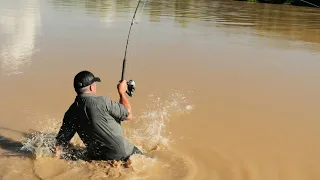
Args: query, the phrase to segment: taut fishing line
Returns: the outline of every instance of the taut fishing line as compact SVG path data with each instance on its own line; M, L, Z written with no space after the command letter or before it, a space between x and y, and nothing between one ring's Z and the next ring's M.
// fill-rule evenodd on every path
M133 16L131 22L127 39L125 51L124 56L122 68L122 73L120 82L124 80L124 77L126 65L126 58L127 52L129 41L131 31L133 24L137 23L136 19L135 18L137 11L137 10L139 7L141 0L139 0L137 5ZM128 81L128 90L125 92L131 97L132 97L135 90L135 88L136 86L134 81L133 80L129 80L131 81ZM143 8L144 10L144 8L146 1L145 2ZM140 15L141 17L141 15L143 11L143 9Z

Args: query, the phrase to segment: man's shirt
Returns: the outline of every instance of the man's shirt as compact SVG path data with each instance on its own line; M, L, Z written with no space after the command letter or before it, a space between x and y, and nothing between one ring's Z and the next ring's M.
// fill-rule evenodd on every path
M119 103L111 100L105 96L96 96L92 94L83 94L77 96L74 102L65 113L62 125L56 139L59 145L66 146L75 134L77 133L86 146L89 153L95 156L104 157L107 159L114 159L119 160L128 157L132 153L134 145L129 142L124 136L121 125L121 121L125 120L129 113L126 107Z

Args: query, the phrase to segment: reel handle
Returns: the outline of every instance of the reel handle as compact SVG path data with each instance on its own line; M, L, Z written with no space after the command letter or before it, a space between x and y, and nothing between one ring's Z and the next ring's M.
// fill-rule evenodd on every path
M134 93L136 84L135 83L133 80L131 80L127 82L128 88L129 89L125 92L131 97L132 97Z

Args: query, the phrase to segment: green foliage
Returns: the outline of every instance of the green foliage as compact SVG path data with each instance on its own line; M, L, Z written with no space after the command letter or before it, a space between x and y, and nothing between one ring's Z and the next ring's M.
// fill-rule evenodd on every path
M239 1L255 2L264 3L281 4L287 4L303 6L311 6L311 5L302 1L298 0L241 0ZM307 0L307 2L314 4L319 6L320 1L318 0Z

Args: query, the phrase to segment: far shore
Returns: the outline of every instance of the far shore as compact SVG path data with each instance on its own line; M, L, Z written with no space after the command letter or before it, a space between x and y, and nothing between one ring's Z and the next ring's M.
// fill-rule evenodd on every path
M319 9L320 5L319 6L320 1L318 0L235 0L238 1L246 1L250 2L265 3L279 4L283 4L299 6L316 7L318 7Z

